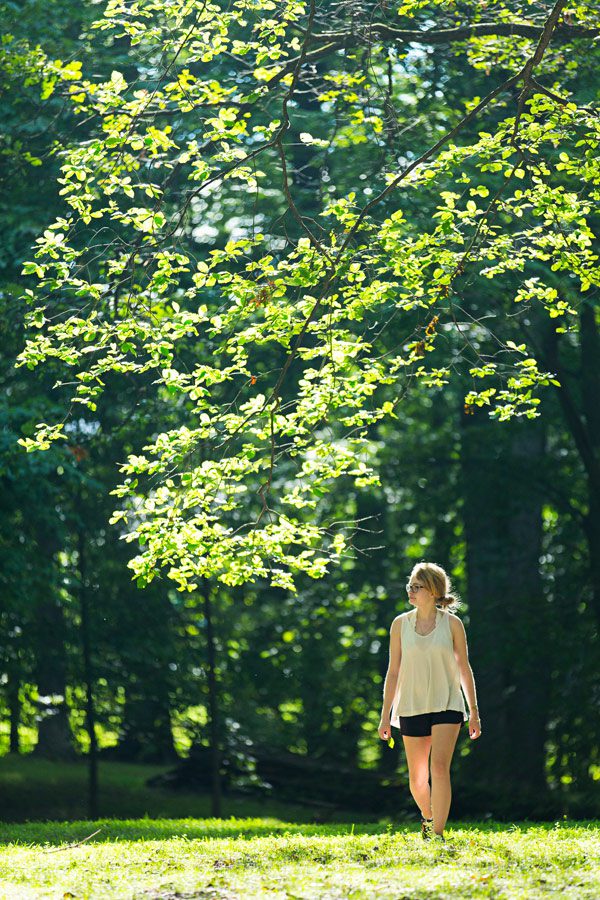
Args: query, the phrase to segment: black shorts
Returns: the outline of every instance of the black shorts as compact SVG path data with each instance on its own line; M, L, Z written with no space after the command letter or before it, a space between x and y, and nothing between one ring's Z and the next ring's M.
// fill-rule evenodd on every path
M418 737L431 735L431 726L437 724L443 724L450 723L462 725L464 721L463 712L452 710L427 713L406 717L400 716L400 731L402 735Z

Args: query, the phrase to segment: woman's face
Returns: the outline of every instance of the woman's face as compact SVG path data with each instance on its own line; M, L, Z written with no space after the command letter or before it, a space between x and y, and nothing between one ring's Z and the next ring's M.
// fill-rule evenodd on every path
M422 580L413 572L410 577L407 583L407 594L409 602L414 606L419 606L428 604L435 599L433 594L426 588Z

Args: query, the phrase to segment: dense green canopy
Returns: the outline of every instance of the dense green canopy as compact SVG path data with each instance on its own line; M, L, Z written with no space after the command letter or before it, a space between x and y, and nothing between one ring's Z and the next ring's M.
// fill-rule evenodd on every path
M185 422L159 435L123 464L122 505L113 518L145 547L131 565L143 584L163 565L181 588L195 589L202 575L233 585L267 575L273 585L293 588L293 571L321 576L329 559L339 560L346 547L344 532L312 513L335 479L350 474L359 487L378 483L372 460L375 423L398 414L398 399L412 380L435 386L447 383L454 369L484 383L466 392L465 406L488 405L499 419L537 415L539 386L558 382L521 338L519 324L541 306L553 319L572 315L574 295L599 284L588 216L597 197L599 119L575 79L584 79L599 26L599 13L584 5L565 19L563 1L542 18L537 3L524 16L507 4L467 4L464 12L444 3L407 3L374 22L375 9L240 0L233 3L109 3L96 27L103 40L129 41L129 73L87 73L77 61L49 63L41 96L61 89L86 135L61 149L61 192L67 208L44 232L23 272L37 276L40 287L30 289L29 335L19 363L33 367L53 357L72 369L78 384L70 399L93 412L111 372L136 377L148 371L186 410ZM427 45L444 47L450 79L459 67L489 72L484 94L463 95L440 111L443 125L409 140L421 92L426 116L431 104L423 61ZM488 291L488 281L517 305L514 315L494 308L484 317L463 309L465 290ZM210 218L225 206L235 210L224 246L210 247ZM65 422L41 426L24 444L31 450L64 436ZM416 103L401 104L411 79ZM366 164L368 186L361 188L356 172ZM308 185L316 194L303 208ZM572 65L573 48L584 63Z
M469 643L489 750L463 747L465 782L482 787L492 764L499 784L512 780L537 792L595 785L600 776L596 665L600 616L600 363L597 314L598 262L600 12L596 3L411 0L401 3L151 0L17 5L3 0L9 27L1 67L6 121L2 269L5 517L2 523L6 698L16 748L21 718L70 747L70 728L82 748L98 730L101 745L117 741L124 754L165 757L195 741L244 753L249 739L383 769L398 759L374 744L389 629L413 561L429 557L448 568L467 602ZM525 734L523 771L514 773L514 736Z

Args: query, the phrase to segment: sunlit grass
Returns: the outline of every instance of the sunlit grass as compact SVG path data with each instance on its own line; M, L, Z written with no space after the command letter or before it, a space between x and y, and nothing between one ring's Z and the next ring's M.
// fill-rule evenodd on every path
M3 828L0 888L1 898L60 897L71 894L78 898L220 898L307 898L361 898L438 898L455 897L532 898L560 894L564 898L597 898L600 894L600 822L498 825L472 823L448 827L446 848L422 841L417 825L385 826L375 824L299 825L272 819L232 819L137 820L14 825ZM84 838L99 827L101 832L78 846L68 845Z
M390 824L388 818L346 813L333 824L314 825L314 809L232 795L223 797L223 819L210 818L209 796L198 793L157 791L146 786L146 778L167 768L106 762L100 764L100 810L105 817L97 822L86 821L86 769L83 762L58 764L27 757L5 757L0 760L1 818L55 820L3 825L0 834L0 899L55 898L141 900L243 900L257 898L320 900L424 900L455 897L530 898L561 895L561 899L600 898L600 822L499 823L447 822L447 847L432 846L421 840L417 811L408 820Z

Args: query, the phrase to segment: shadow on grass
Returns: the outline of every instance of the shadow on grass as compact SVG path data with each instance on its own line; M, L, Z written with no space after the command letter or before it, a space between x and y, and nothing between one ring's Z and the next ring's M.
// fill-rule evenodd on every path
M0 846L12 843L27 844L67 844L83 840L98 830L100 831L85 843L125 841L159 841L173 839L189 840L236 839L248 839L278 835L335 836L357 834L380 834L387 830L409 832L415 829L404 824L398 827L378 824L350 823L339 823L323 825L290 823L274 819L191 819L135 819L127 820L101 819L97 821L86 820L73 822L39 822L5 825L0 835Z
M0 817L6 823L80 822L88 816L88 775L85 761L57 762L26 756L8 755L0 758ZM211 800L207 793L192 791L172 791L148 786L148 779L166 771L168 767L108 761L101 761L99 768L98 812L102 820L211 820ZM222 796L221 819L263 820L305 824L333 821L340 822L370 822L374 817L361 812L321 810L279 800L276 796L256 798L232 793Z
M0 835L0 845L16 844L23 845L66 845L78 842L91 843L145 841L186 840L250 839L258 837L302 835L319 837L332 836L382 834L419 834L420 828L414 824L353 823L313 824L298 824L272 819L232 819L180 819L176 820L134 819L127 820L101 819L97 821L43 822L8 825L4 826ZM449 823L450 831L482 833L544 831L557 828L599 829L600 821L590 822L541 822L500 823L491 821L481 822Z

